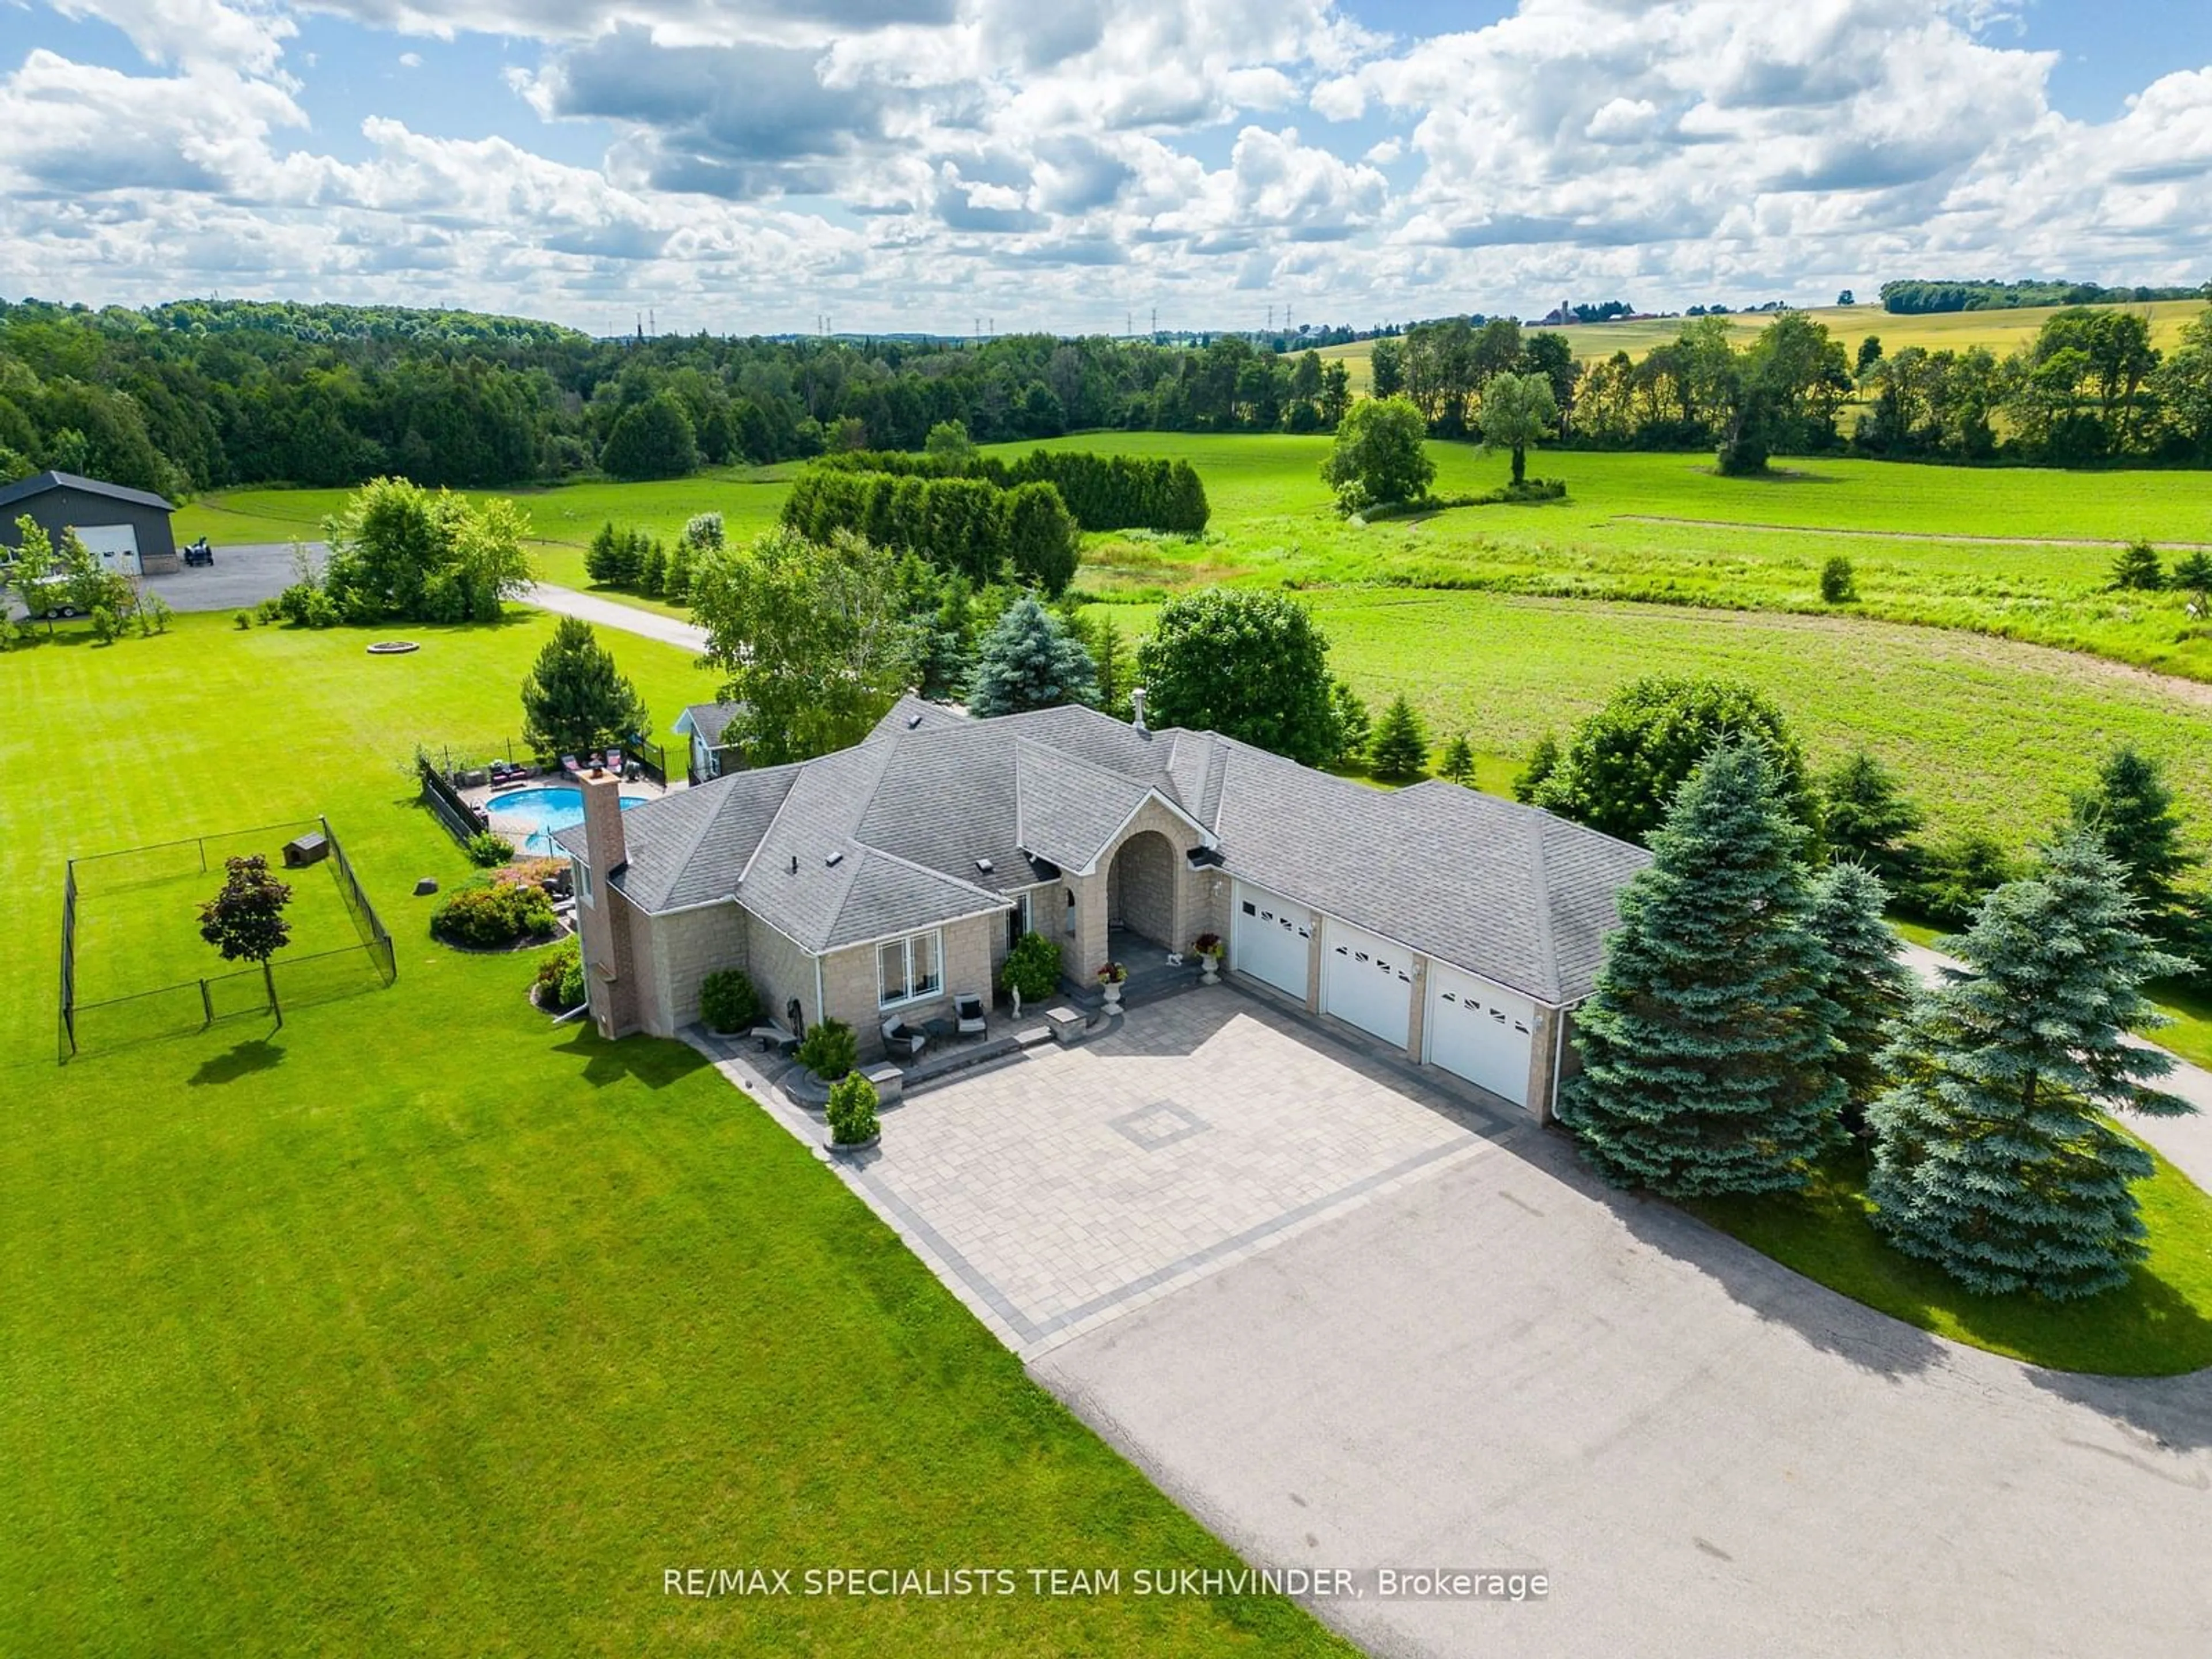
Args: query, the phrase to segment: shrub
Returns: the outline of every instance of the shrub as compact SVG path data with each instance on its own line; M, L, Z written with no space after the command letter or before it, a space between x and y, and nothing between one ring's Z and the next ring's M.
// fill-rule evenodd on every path
M700 1000L702 1018L710 1030L721 1032L742 1031L756 1024L761 1012L761 1002L755 987L745 971L727 968L708 974L702 981Z
M464 845L464 850L471 863L479 867L489 867L504 865L512 858L514 851L514 844L503 837L487 830L473 835Z
M556 932L558 925L549 896L538 887L489 884L459 890L434 912L429 925L434 936L451 945L490 949L511 945L525 938L545 938Z
M2158 591L2165 586L2164 574L2157 552L2148 544L2139 541L2130 545L2116 557L2111 569L2112 586L2118 590Z
M557 945L538 966L533 982L532 999L539 1006L556 1012L567 1012L586 1000L584 972L580 943L573 939Z
M1002 988L1018 992L1026 1001L1040 1001L1051 996L1059 986L1061 970L1061 949L1057 941L1034 930L1023 935L1010 949L999 978Z
M570 866L567 859L547 857L526 859L508 864L494 871L492 878L495 883L541 886L557 890L564 890Z
M874 1138L879 1132L877 1091L869 1079L857 1073L848 1073L832 1085L827 1106L827 1116L835 1145L846 1146L862 1144Z
M234 627L241 631L250 629L252 625L253 618L251 611L241 610L234 614Z
M1823 566L1820 580L1820 590L1824 601L1830 604L1842 604L1855 601L1857 598L1853 565L1847 557L1838 555L1829 558Z
M284 614L278 600L272 598L262 601L255 607L253 614L257 621L265 626L273 625L285 619Z
M835 1018L823 1018L808 1030L797 1050L799 1062L823 1080L836 1082L852 1073L858 1061L858 1042L851 1025Z
M95 641L103 643L112 643L118 638L120 632L120 624L116 612L103 604L94 607L91 613L91 630Z

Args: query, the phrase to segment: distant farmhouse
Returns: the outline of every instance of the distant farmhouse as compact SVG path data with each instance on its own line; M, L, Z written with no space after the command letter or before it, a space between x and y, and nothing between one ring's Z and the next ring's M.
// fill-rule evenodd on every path
M22 540L16 520L27 515L46 530L58 548L65 531L73 531L88 550L99 556L110 573L123 576L165 574L177 570L180 563L171 526L172 503L156 495L64 472L49 471L0 488L0 545L15 549Z

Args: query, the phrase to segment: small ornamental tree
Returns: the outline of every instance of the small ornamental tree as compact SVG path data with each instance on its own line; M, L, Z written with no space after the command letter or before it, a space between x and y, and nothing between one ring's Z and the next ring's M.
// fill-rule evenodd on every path
M544 755L573 754L630 741L647 729L650 717L630 681L620 673L611 653L597 641L591 625L575 617L558 620L552 637L541 650L521 689L525 739Z
M1836 1012L1826 992L1834 966L1806 922L1811 899L1800 853L1806 841L1763 745L1741 736L1719 743L1683 787L1651 844L1655 860L1622 890L1620 930L1612 936L1592 994L1578 1015L1576 1042L1585 1068L1565 1089L1559 1117L1577 1136L1583 1156L1609 1182L1680 1198L1796 1190L1835 1138L1846 1087L1834 1070Z
M1893 775L1869 754L1862 750L1844 759L1820 778L1819 791L1824 836L1833 854L1861 863L1893 892L1899 892L1921 874L1925 855L1911 838L1925 822L1922 809L1903 794Z
M1919 995L1882 1060L1897 1080L1869 1110L1876 1145L1868 1189L1876 1228L1905 1253L1935 1263L1972 1291L1992 1295L2028 1291L2057 1301L2089 1296L2121 1285L2146 1253L2144 1228L2130 1184L2154 1173L2150 1156L2104 1120L2116 1109L2161 1117L2193 1110L2185 1101L2148 1085L2175 1064L2162 1049L2128 1041L2128 1032L2167 1024L2140 991L2145 980L2173 973L2179 964L2149 945L2137 931L2122 870L2088 832L2074 826L2047 848L2039 872L1995 891L1954 949L1967 966Z
M51 536L38 521L27 514L19 516L16 522L19 540L8 570L10 583L32 620L45 617L58 601L61 590Z
M1024 595L1008 606L979 646L968 702L970 713L981 719L1094 700L1097 693L1095 665L1081 641L1073 635L1059 617L1032 598Z
M1138 652L1139 678L1149 692L1152 725L1213 730L1309 765L1324 764L1339 751L1339 732L1327 663L1328 642L1306 609L1286 597L1246 589L1214 587L1173 598L1161 610L1153 632Z
M1740 733L1757 738L1766 748L1778 792L1794 817L1810 830L1819 826L1818 807L1808 786L1802 754L1778 710L1758 691L1737 682L1654 677L1631 683L1615 692L1603 707L1579 725L1558 764L1534 791L1533 803L1622 839L1642 840L1652 834L1665 818L1675 792L1718 740Z
M1856 1133L1863 1130L1865 1109L1887 1079L1879 1061L1891 1024L1905 1012L1914 985L1912 974L1899 956L1899 938L1883 919L1887 893L1881 882L1859 864L1845 862L1829 866L1814 877L1805 925L1826 950L1831 963L1826 991L1835 1009L1832 1029L1839 1047L1832 1067L1847 1091L1841 1114L1844 1126Z
M866 1075L853 1070L837 1080L830 1088L825 1115L836 1145L842 1146L861 1146L875 1139L879 1133L878 1099L875 1087Z
M1322 470L1322 478L1337 495L1340 509L1350 514L1374 507L1415 501L1425 498L1437 469L1425 450L1426 424L1419 407L1404 398L1377 397L1355 404L1339 423L1334 445Z
M283 913L292 896L292 887L270 875L265 856L253 855L226 859L226 878L222 890L200 909L200 934L227 962L250 961L261 965L270 1006L283 1024L269 959L289 942L291 930Z
M1061 948L1058 942L1042 933L1033 931L1026 933L1010 947L999 979L1002 988L1031 1002L1040 1002L1051 996L1058 988L1061 975Z
M1440 775L1451 781L1465 786L1472 786L1475 774L1474 758L1468 737L1464 732L1454 737L1446 748L1440 764Z
M1428 744L1425 724L1402 694L1392 702L1376 726L1368 748L1375 776L1388 781L1407 781L1419 776L1426 768Z

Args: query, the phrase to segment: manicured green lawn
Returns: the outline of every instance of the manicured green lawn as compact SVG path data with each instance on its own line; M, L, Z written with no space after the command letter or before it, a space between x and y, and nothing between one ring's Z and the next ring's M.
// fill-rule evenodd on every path
M1894 1317L1955 1340L2048 1368L2125 1376L2176 1375L2212 1365L2212 1199L2154 1153L2156 1173L2136 1188L2150 1237L2151 1254L2123 1288L2087 1301L2056 1304L2032 1296L1989 1297L1966 1293L1938 1268L1895 1252L1875 1231L1863 1194L1864 1154L1838 1154L1802 1195L1702 1201L1689 1206L1709 1223L1804 1275Z
M9 1651L197 1653L1290 1654L1349 1651L1282 1601L996 1598L686 1601L662 1594L670 1567L1231 1565L1228 1553L1053 1401L840 1183L686 1048L555 1030L524 1002L532 957L461 957L430 942L415 878L465 879L461 857L414 799L407 760L416 739L471 741L514 729L513 687L551 624L539 617L489 630L420 629L414 657L369 659L359 632L233 631L222 618L185 618L169 636L98 650L73 641L0 656L11 720L0 724L0 872L18 919L0 938L0 1597ZM54 955L65 853L291 817L327 811L398 941L398 985L295 1012L272 1041L261 1021L53 1062ZM662 723L710 689L682 652L618 635L607 640Z

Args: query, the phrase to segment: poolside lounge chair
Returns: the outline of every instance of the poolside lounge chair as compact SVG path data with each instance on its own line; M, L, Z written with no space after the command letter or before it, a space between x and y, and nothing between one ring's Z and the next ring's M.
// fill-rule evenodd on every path
M982 1036L987 1034L988 1024L982 1000L978 994L959 994L955 996L954 1009L957 1023L957 1033L960 1037Z
M908 1057L918 1057L926 1047L927 1039L925 1032L908 1028L896 1017L883 1021L881 1030L887 1051L895 1055L903 1053Z
M571 753L560 757L560 765L563 773L573 777L581 777L584 769L580 764L576 757Z

